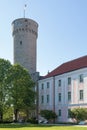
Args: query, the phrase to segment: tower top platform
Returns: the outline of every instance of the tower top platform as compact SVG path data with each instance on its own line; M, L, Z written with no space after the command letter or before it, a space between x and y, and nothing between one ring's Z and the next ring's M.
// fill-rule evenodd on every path
M15 19L12 23L13 26L13 24L17 24L17 25L21 23L21 24L25 23L26 24L31 24L31 23L35 25L37 27L38 27L38 23L35 21L31 19L27 18L17 18L19 19Z

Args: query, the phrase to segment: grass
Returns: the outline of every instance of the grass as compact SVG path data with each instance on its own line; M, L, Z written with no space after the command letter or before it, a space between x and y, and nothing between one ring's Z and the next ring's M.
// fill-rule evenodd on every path
M0 124L0 130L87 130L87 127L81 126L60 126L46 125L36 125L22 124Z

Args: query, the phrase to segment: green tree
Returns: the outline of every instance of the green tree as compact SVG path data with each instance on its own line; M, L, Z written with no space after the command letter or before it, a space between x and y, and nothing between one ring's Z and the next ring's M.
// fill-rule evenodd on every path
M5 79L9 69L11 67L11 63L7 60L3 59L0 59L0 121L3 121L3 115L4 109L6 106L6 98L8 94L8 90L6 84L5 83Z
M57 118L57 116L55 112L51 110L41 110L40 115L41 113L41 116L48 120L55 120L53 119Z
M23 109L25 110L27 120L29 119L29 115L32 114L30 113L34 111L36 106L35 105L35 99L36 95L35 91L31 91L33 90L28 88L30 87L27 87L26 94L26 95L23 101L24 105Z
M20 110L28 109L28 108L32 106L30 105L34 103L34 97L35 93L34 93L32 88L34 87L34 83L31 78L28 71L24 68L21 66L17 64L16 64L14 65L10 68L6 79L6 83L8 84L9 88L9 100L7 100L11 103L9 104L12 104L14 109L15 121L19 120L18 119L18 114Z
M87 120L87 108L73 108L75 109L71 109L69 112L69 114L71 118L75 118L77 121L78 122L83 120Z

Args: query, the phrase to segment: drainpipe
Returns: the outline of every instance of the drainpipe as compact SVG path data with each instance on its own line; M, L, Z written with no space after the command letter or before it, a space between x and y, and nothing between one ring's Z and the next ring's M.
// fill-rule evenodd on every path
M36 90L37 94L36 103L36 116L38 122L39 120L39 91L38 82L37 80Z
M55 76L53 76L53 110L55 113ZM55 124L55 120L54 118L54 122Z

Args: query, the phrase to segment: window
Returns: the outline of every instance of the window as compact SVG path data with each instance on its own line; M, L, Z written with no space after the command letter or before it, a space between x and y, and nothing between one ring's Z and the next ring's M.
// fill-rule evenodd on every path
M42 89L44 89L44 84L42 82Z
M49 82L47 82L47 88L49 88Z
M58 81L58 85L60 88L61 84L61 80Z
M83 83L83 75L82 73L79 77L80 84L82 81Z
M71 85L71 77L68 77L68 85Z
M70 115L71 111L70 113L71 109L68 109L68 118L70 118Z
M61 116L61 109L59 109L58 114L58 116Z
M42 94L41 99L41 103L44 103L44 96Z
M22 41L20 41L20 45L22 45Z
M61 102L61 93L59 93L58 97L58 101Z
M27 18L26 20L25 18L25 22L28 22Z
M79 95L80 93L79 97L80 95L80 100L83 100L83 90L80 90L80 91Z
M68 101L71 101L71 92L68 92Z
M47 103L49 103L49 95L47 95Z

